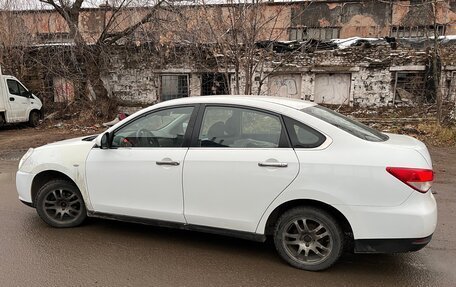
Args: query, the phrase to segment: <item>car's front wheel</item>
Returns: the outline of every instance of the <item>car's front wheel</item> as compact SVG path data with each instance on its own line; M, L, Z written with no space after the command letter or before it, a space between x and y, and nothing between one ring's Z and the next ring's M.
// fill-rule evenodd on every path
M275 246L280 256L291 265L297 268L312 271L318 271L326 269L333 265L339 258L342 254L344 242L344 236L342 230L334 217L325 211L314 207L298 207L287 211L279 219L275 227L274 236L274 240Z
M62 179L56 179L58 180L53 180L42 186L38 192L35 202L37 212L43 221L52 226L61 228L74 227L79 225L86 219L87 215L86 208L81 194L78 188L74 184Z
M28 122L29 126L33 127L37 127L39 125L40 115L38 111L34 110L35 111L31 111L29 116L29 120Z

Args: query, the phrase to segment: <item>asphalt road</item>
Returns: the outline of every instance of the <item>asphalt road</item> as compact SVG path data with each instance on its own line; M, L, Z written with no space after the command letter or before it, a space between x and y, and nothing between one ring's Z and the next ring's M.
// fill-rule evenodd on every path
M17 161L0 161L0 286L320 286L456 286L456 171L456 148L432 149L437 177L434 187L439 206L439 224L433 240L425 249L414 253L390 255L346 255L332 268L323 272L305 272L288 266L276 254L271 243L258 243L212 235L103 220L91 219L81 227L70 229L56 229L49 227L40 220L34 209L27 207L18 201L14 183Z

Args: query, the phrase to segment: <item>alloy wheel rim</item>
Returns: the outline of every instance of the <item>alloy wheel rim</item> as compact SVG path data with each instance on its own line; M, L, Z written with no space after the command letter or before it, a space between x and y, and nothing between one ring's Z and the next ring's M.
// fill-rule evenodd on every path
M315 219L298 218L300 219L295 219L289 222L286 226L283 233L283 244L286 252L291 258L300 263L310 264L314 265L323 262L330 254L333 248L333 240L332 235L326 226L321 222Z
M48 217L52 220L60 223L64 223L71 222L75 220L81 215L82 209L82 201L78 194L72 191L63 189L59 189L51 191L47 194L43 202L43 209Z

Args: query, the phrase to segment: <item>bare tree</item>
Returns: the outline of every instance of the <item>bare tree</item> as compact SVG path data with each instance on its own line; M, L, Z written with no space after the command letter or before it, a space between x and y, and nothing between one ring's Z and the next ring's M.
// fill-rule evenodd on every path
M89 1L83 0L37 0L40 2L52 7L64 20L68 27L69 36L73 44L70 48L70 55L73 68L76 72L72 80L77 81L79 89L77 95L81 98L95 98L102 101L112 103L112 106L108 105L108 109L112 109L116 103L115 99L108 99L108 93L102 80L103 71L106 67L106 53L110 46L114 45L133 34L139 27L157 20L159 10L171 10L170 5L163 0L146 1L146 4L151 4L151 6L137 6L138 2L133 0L116 0L108 2L99 8L103 13L104 18L102 27L97 27L98 33L87 36L84 32L81 23L81 14L84 13L83 7ZM107 111L102 111L106 114Z
M205 0L201 0L196 7L186 13L181 20L184 24L180 33L185 35L180 40L186 39L193 43L205 43L206 58L211 57L215 65L207 68L214 68L220 72L224 73L227 80L232 73L234 94L247 94L260 93L265 81L270 74L275 72L299 51L291 52L283 57L275 57L276 61L271 61L274 57L273 48L273 43L277 41L288 40L289 6L285 4L281 5L271 5L266 1L259 0L250 2L242 0L230 2L226 5L213 5ZM308 6L313 1L309 1Z
M432 65L433 79L435 91L436 102L437 116L437 120L440 125L443 120L443 94L441 88L440 82L441 76L441 66L440 62L441 56L440 50L441 50L439 38L440 37L439 32L437 28L438 22L438 4L442 1L436 0L432 0L431 7L431 12L433 23L433 34Z

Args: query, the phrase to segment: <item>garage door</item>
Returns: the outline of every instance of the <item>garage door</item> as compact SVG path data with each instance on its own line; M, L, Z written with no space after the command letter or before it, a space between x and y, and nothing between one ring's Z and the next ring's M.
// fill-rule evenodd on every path
M288 74L286 75L272 75L268 77L268 81L269 95L272 96L286 97L297 98L299 99L301 95L301 74Z
M341 74L316 74L315 81L315 89L314 100L316 103L337 104L349 104L349 99L351 78L351 74Z

